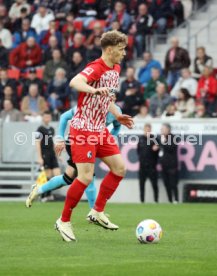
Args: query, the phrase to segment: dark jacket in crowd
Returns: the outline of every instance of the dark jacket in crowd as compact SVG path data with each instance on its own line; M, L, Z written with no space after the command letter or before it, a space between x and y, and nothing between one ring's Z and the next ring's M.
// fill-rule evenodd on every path
M129 115L134 116L138 113L139 107L143 102L143 97L140 91L141 91L141 87L140 83L136 80L130 81L126 80L122 82L119 96L118 97L118 101L122 101L124 102L123 109L123 113L125 113ZM136 91L134 95L127 96L125 92L129 89L135 89Z
M26 79L23 85L22 93L22 97L27 96L29 89L30 85L33 84L37 84L38 86L39 94L42 96L44 96L44 85L45 85L43 81L41 79L37 78L33 80L27 79Z
M67 63L71 63L72 59L72 56L74 52L80 52L84 59L86 59L86 50L85 46L76 47L72 46L68 48L66 52L66 56L65 58Z
M9 62L9 55L8 51L5 47L1 46L0 47L0 68L8 68Z
M184 68L188 68L189 67L191 62L190 63L189 53L184 48L178 47L177 47L174 60L171 64L169 57L171 49L169 49L166 55L165 62L165 70L166 72L171 71L175 71L180 70Z
M159 143L158 138L155 138L154 135L151 134L150 138L148 140L147 136L143 135L139 137L139 143L138 141L137 151L139 159L140 165L154 168L156 167L158 160L158 151L153 151L153 149L152 149L155 144L154 137L157 143Z
M13 93L10 98L10 99L12 102L15 109L19 109L19 103L18 98L16 92L13 92ZM4 94L0 94L0 110L4 108L3 107L4 100L6 100L5 96Z
M179 142L178 138L176 139L174 139L174 135L173 134L169 134L167 140L163 144L159 137L160 144L159 159L161 166L162 164L163 169L178 169L178 158L177 153L178 147L177 143Z
M151 16L148 14L137 18L136 21L136 28L137 30L136 35L145 35L150 33L151 28L153 24L153 20L152 16Z
M155 21L161 18L166 18L170 15L172 14L171 5L170 0L161 0L161 2L160 4L156 3L159 1L155 0L152 0L151 4L149 8L149 12L153 17Z
M47 90L47 92L48 96L53 93L56 93L58 95L58 99L62 101L63 103L66 100L69 95L70 91L70 89L68 85L68 82L66 81L61 84L62 85L57 86L56 87L55 82L53 79L49 84Z
M82 61L81 63L77 64L71 63L69 66L69 70L68 79L70 80L82 71L85 67L86 63Z
M99 58L100 58L100 57L102 53L101 49L95 46L91 49L87 49L86 54L87 62L91 62Z
M44 64L50 60L54 59L53 58L52 55L53 49L50 47L49 47L45 49L43 55L42 60L43 64ZM62 50L58 47L56 48L61 50L60 51Z
M211 66L210 64L214 63L213 62L213 61L212 57L205 55L204 58L202 65L205 66ZM199 59L197 56L194 61L194 72L198 74L201 74L202 72L199 67L198 64Z
M16 94L17 86L18 85L16 80L11 78L8 78L6 82L3 83L3 81L2 83L0 79L0 98L3 93L4 89L6 86L10 86Z

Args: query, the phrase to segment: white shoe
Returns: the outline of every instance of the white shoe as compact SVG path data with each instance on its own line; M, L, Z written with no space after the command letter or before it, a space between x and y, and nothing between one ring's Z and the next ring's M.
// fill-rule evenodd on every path
M70 222L62 222L60 218L56 221L55 225L55 229L59 232L63 239L63 240L67 242L76 241L76 239L72 229L72 226Z
M30 193L26 200L26 207L29 208L32 206L33 202L38 196L38 186L39 185L36 184L32 185L32 188Z
M53 195L51 195L41 198L41 202L45 203L46 202L54 201L55 199Z
M96 210L92 209L91 210L87 216L87 221L88 221L95 224L100 226L106 229L114 230L118 230L119 228L120 227L110 222L108 218L104 213L105 212L97 212Z

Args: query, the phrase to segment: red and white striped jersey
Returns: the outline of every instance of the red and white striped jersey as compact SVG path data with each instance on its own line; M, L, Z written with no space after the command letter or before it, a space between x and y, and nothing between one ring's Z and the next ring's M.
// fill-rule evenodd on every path
M106 96L98 95L94 95L89 93L79 92L77 110L71 122L71 126L76 129L79 129L83 131L90 131L99 132L105 129L106 125L106 116L108 112L109 106L112 100L111 95ZM88 64L84 70L80 73L87 78L87 83L94 88L109 87L112 91L113 89L117 90L119 86L119 81L120 65L116 65L112 68L108 67L101 58L100 58Z

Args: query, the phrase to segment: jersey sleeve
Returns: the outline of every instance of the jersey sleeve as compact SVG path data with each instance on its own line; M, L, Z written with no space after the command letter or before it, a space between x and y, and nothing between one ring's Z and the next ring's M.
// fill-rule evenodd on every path
M74 115L74 111L75 110L71 109L67 111L60 116L59 128L58 129L58 136L59 136L64 139L64 136L68 121L71 120Z
M99 80L99 79L101 75L100 64L94 63L95 64L90 64L85 67L80 73L82 75L86 77L88 83L93 82Z
M52 132L52 136L55 136L55 130L52 126L51 128Z
M113 127L111 131L111 134L114 136L118 136L119 133L121 129L121 125L115 118L113 122ZM117 110L122 114L122 111L120 107L116 105L115 105Z
M37 140L41 140L43 137L43 132L41 127L40 127L36 130L35 135L35 139Z

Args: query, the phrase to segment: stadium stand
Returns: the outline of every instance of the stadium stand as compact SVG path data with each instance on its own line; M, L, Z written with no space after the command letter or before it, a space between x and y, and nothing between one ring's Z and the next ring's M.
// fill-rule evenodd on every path
M210 66L215 80L212 80L212 86L215 92L207 90L199 97L195 99L197 104L203 103L207 108L210 104L208 94L214 94L212 108L208 108L208 113L211 118L217 113L215 66L217 58L214 52L215 46L205 44L207 33L211 36L215 25L215 12L217 8L215 1L194 0L181 0L163 1L159 0L114 1L104 3L104 1L61 1L61 5L56 1L33 1L17 0L15 1L7 1L7 5L0 3L0 64L1 70L8 69L8 79L16 79L16 87L12 87L17 94L18 105L19 107L24 95L20 92L25 82L29 70L36 69L37 79L45 79L44 94L48 107L52 111L48 98L48 92L49 83L53 81L55 70L59 68L66 69L68 81L75 72L69 72L77 69L73 62L73 53L78 50L83 56L82 65L100 56L99 43L99 38L103 31L115 29L125 32L128 36L128 46L126 59L123 63L123 77L127 67L133 65L138 73L139 68L146 70L150 64L145 57L144 52L150 51L156 61L160 63L163 70L160 77L167 77L168 94L180 77L180 69L189 68L189 59L185 62L182 54L190 56L193 75L198 81L204 73L204 66ZM60 113L76 102L71 102L73 97L69 97L70 92L64 100L67 104L62 105L55 111ZM150 73L146 81L141 83L144 89L140 89L144 100L140 105L149 105L145 95L147 82L151 79ZM53 52L57 47L61 52L61 62L52 64ZM5 80L0 78L0 97L1 109L3 104ZM176 64L176 68L168 69L168 63ZM176 37L170 49L169 45L172 36ZM52 67L52 74L47 68L49 62ZM174 79L171 83L171 73ZM175 97L173 104L177 105ZM200 45L202 48L195 51ZM167 64L165 62L167 51ZM210 78L205 78L208 83ZM49 78L46 72L49 71ZM209 13L209 18L205 15ZM152 93L156 95L156 90Z
M60 1L28 1L22 0L0 1L0 136L7 140L1 130L2 125L7 130L6 122L21 122L29 128L28 121L40 122L42 111L48 109L53 112L53 119L58 121L60 114L76 104L76 91L71 91L68 85L70 79L82 69L86 63L98 58L101 54L100 45L100 35L107 30L119 30L125 32L128 38L127 56L122 65L120 92L117 96L117 101L124 111L138 119L181 119L190 118L191 122L201 118L217 118L217 58L216 51L217 43L214 39L217 25L217 5L215 0L137 0L129 1L125 0L117 1L86 0ZM2 179L0 183L0 197L5 198L20 196L20 201L28 192L27 188L34 179L34 164L28 163L32 159L32 153L26 150L24 155L29 154L27 164L22 159L14 157L14 165L11 159L4 158L12 155L8 153L2 158L0 151L0 175ZM31 93L37 98L38 110L29 112L29 98ZM61 80L61 90L54 85L58 74ZM52 101L51 96L54 88L58 98L56 102ZM171 74L174 78L171 84ZM132 82L133 88L129 87Z

